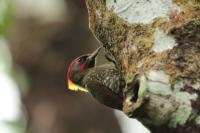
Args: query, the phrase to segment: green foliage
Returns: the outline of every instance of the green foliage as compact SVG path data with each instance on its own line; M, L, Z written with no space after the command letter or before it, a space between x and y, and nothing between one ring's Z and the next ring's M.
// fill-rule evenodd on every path
M6 35L8 28L11 22L12 15L12 11L11 0L0 0L0 35Z

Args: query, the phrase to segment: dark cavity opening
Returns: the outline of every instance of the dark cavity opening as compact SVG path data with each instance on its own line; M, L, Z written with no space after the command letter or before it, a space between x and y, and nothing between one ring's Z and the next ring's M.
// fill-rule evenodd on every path
M132 102L136 102L138 98L138 95L140 84L138 80L136 80L130 87L130 88L133 92L134 95L132 96L131 101Z

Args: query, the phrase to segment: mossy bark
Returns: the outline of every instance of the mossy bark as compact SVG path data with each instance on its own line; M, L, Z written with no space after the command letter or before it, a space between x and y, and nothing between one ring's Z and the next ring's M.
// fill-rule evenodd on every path
M194 0L186 1L184 0L172 0L166 9L166 13L154 15L151 21L147 22L139 19L131 21L125 18L130 16L134 18L130 13L134 13L138 3L141 5L141 1L136 2L137 3L124 1L125 8L123 10L117 9L117 4L118 0L113 1L113 7L109 8L108 3L113 0L86 0L89 16L89 22L90 28L94 35L105 48L113 54L117 63L117 67L121 74L121 79L125 81L125 84L123 89L124 95L123 111L130 117L136 118L153 131L151 132L174 132L195 133L200 131L200 108L199 104L200 100L199 93L200 95L200 0ZM145 1L142 1L144 5L148 2L153 2L153 0ZM134 7L127 16L128 9L133 7ZM138 9L141 14L143 13L143 9Z

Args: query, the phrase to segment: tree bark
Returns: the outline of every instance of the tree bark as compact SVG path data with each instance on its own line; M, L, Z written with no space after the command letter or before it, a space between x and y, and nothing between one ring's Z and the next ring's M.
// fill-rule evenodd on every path
M89 16L89 23L91 31L107 50L111 52L117 62L117 66L121 74L121 79L125 81L125 85L123 89L124 95L123 112L127 114L130 117L136 118L149 128L153 132L196 133L200 132L200 61L200 0L194 0L187 1L183 0L122 0L86 0Z

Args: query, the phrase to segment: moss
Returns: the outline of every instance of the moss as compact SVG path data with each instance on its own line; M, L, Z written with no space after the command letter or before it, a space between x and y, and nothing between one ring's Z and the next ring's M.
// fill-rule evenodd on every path
M9 27L12 23L13 11L13 6L10 0L0 0L0 8L2 8L1 11L0 15L1 14L0 18L1 16L0 21L0 35L7 36L9 28ZM5 8L4 6L5 4Z
M156 20L157 22L151 25L135 24L130 25L128 23L121 19L115 14L109 11L105 11L104 14L105 18L110 18L107 20L102 20L101 25L97 25L98 28L95 31L96 36L102 41L105 47L106 47L112 52L119 62L127 62L128 64L126 67L122 65L123 69L128 71L124 72L125 73L129 75L124 76L126 77L124 78L129 79L131 77L130 73L132 73L136 70L133 64L137 64L138 61L142 58L148 55L149 55L150 48L152 47L153 43L153 36L152 36L155 30L155 27L160 26L162 27L160 28L165 28L167 27L169 28L166 23L162 20L161 22L161 19ZM129 50L130 49L128 43L132 43L132 44L139 48L137 53L134 53L134 55L130 55ZM127 58L123 56L120 57L120 55L124 49L124 48L129 49L123 54L129 55ZM196 25L198 25L200 21L195 21ZM131 36L131 39L127 37ZM121 60L123 59L127 59L127 61L125 60ZM165 26L163 27L163 23ZM124 65L124 63L121 64Z
M153 34L155 30L155 28L153 28L149 25L138 24L134 24L130 27L134 30L132 30L132 34L135 38L139 45L145 48L150 48L153 44Z
M134 69L133 64L137 64L138 60L142 57L146 56L149 53L146 51L149 51L153 44L153 33L155 29L150 26L151 25L135 24L129 24L125 21L112 12L107 10L103 10L105 11L102 11L102 18L97 18L96 16L94 20L90 22L91 27L94 32L95 35L111 53L115 56L117 61L119 62L123 62L121 67L124 69L122 70L129 70L125 72L123 73L133 73ZM132 49L131 46L135 46L139 51L133 55L130 55L130 49ZM127 79L131 77L131 75L128 75L124 77ZM129 55L128 58L124 56ZM129 64L126 67L125 64ZM133 69L128 69L128 68L132 68ZM132 43L132 45L128 44Z

